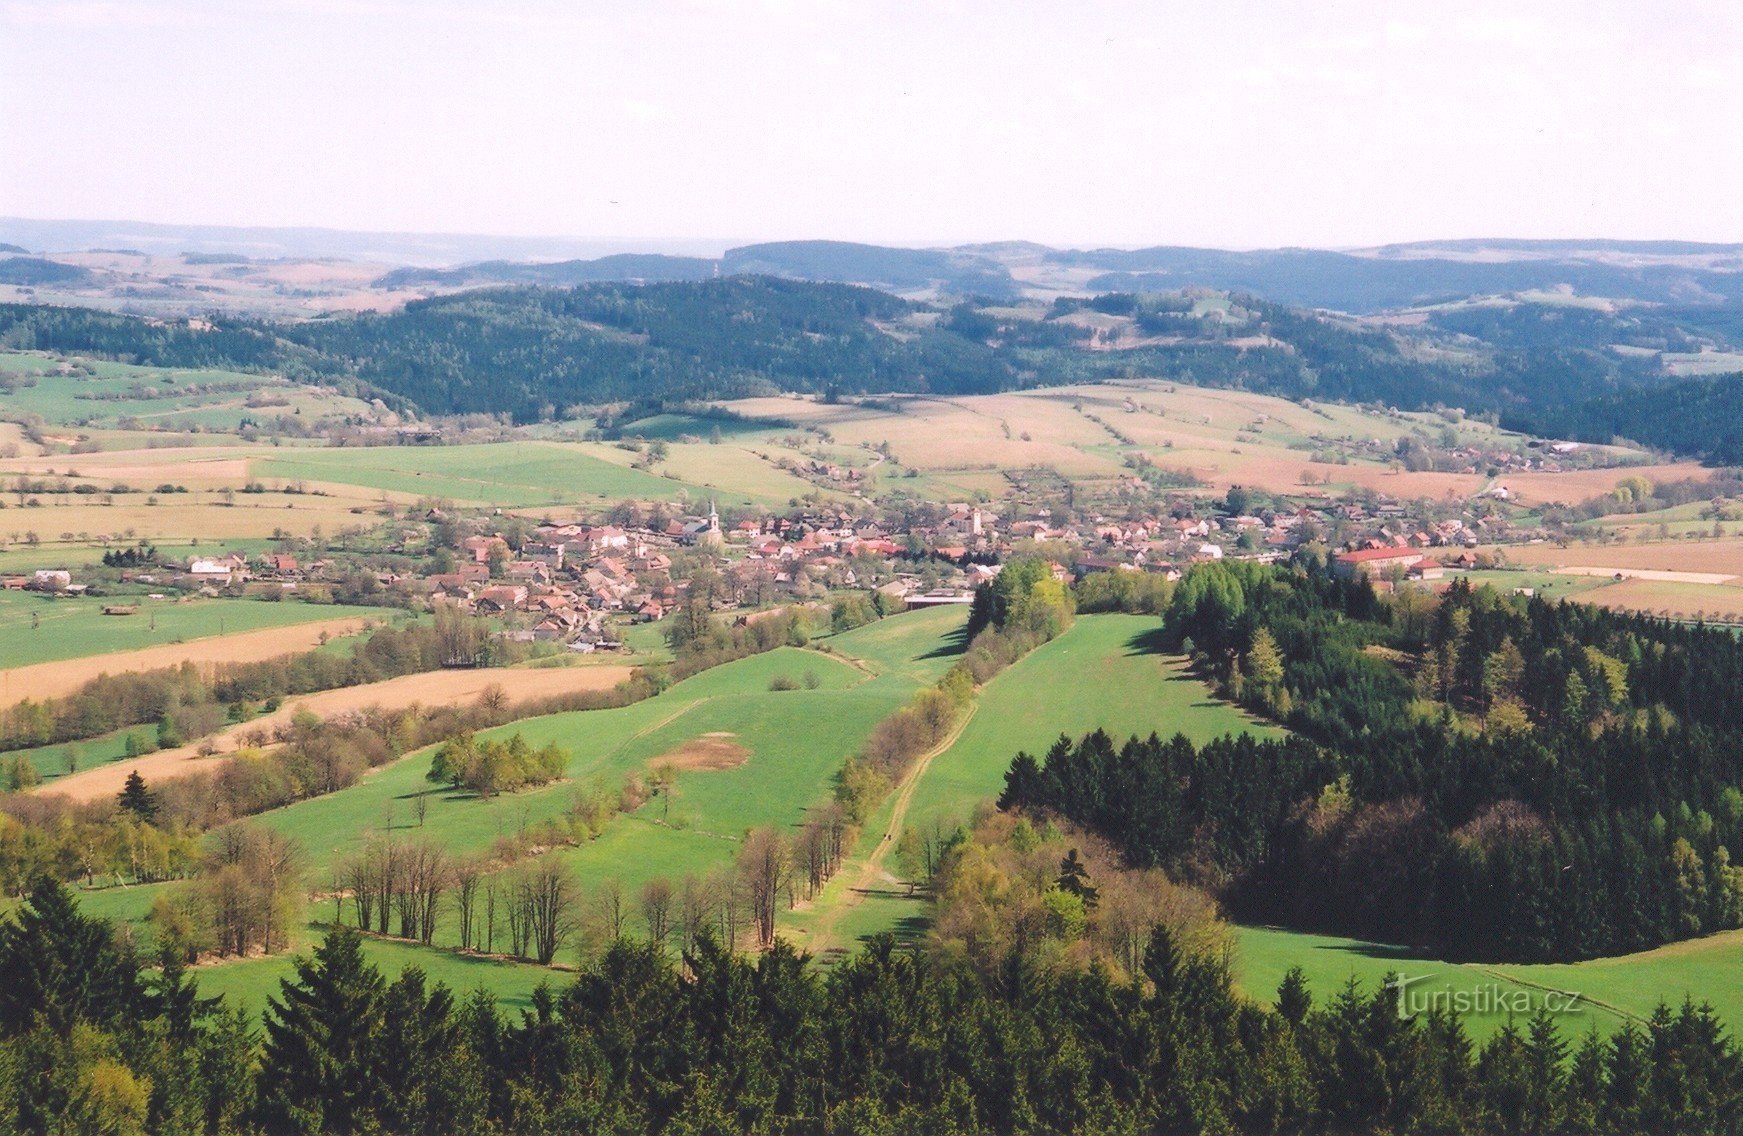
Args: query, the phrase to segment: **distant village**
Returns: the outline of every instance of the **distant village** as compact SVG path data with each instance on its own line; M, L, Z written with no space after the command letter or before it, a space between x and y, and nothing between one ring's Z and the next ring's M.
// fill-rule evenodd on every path
M706 563L719 571L727 608L751 609L848 590L873 591L907 607L970 603L976 586L995 577L1002 561L1017 552L1044 555L1062 578L1106 570L1179 574L1196 562L1227 558L1278 561L1307 544L1324 551L1340 574L1368 574L1382 588L1443 580L1447 573L1486 565L1477 548L1542 535L1516 529L1489 497L1456 504L1407 503L1384 498L1333 501L1257 498L1237 489L1221 499L1176 492L1140 520L1093 513L1076 517L1052 501L1005 499L1000 513L989 503L969 502L878 508L862 500L761 513L738 510L669 516L632 509L627 524L506 518L499 513L450 514L437 507L392 524L391 556L362 557L306 541L285 541L266 553L215 552L172 563L157 559L102 572L46 568L0 581L8 589L130 598L196 594L387 604L425 610L442 608L496 619L506 637L584 652L619 650L626 625L662 621L681 601L691 575ZM118 602L104 609L121 617L135 613L134 603Z

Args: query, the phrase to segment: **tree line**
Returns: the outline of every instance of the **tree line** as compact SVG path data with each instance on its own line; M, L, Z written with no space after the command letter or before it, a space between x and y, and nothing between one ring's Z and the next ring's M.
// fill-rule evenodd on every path
M48 882L0 926L0 1126L28 1136L68 1132L468 1136L513 1133L942 1133L1337 1132L1736 1133L1743 1058L1709 1009L1683 1004L1605 1036L1567 1033L1547 1014L1507 1023L1480 1044L1446 1011L1401 1015L1393 991L1346 987L1319 997L1292 971L1269 1007L1238 996L1226 959L1185 946L1164 928L1152 933L1133 977L1094 967L1061 971L1014 966L996 977L938 950L903 951L885 936L823 973L782 942L754 958L732 953L704 934L678 959L656 945L617 941L564 985L540 987L527 1011L511 1016L486 993L458 994L412 967L390 978L371 963L356 931L331 932L269 998L263 1027L208 997L173 956L146 970L102 921L80 914L65 890Z
M433 622L378 628L345 652L311 650L260 661L199 666L188 662L178 667L98 676L69 695L38 700L27 698L0 713L0 750L23 749L97 737L129 726L156 725L156 735L140 751L180 745L277 707L287 698L342 687L364 685L462 663L514 661L516 645L492 643L482 620L441 610Z

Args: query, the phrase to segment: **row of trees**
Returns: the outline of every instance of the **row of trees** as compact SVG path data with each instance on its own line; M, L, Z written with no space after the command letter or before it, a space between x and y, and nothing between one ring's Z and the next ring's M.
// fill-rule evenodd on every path
M175 961L147 976L102 922L79 914L69 895L50 883L0 924L0 1128L30 1136L67 1132L486 1136L509 1133L777 1133L1340 1132L1541 1133L1734 1132L1743 1058L1709 1010L1660 1008L1645 1024L1571 1038L1547 1015L1507 1024L1479 1045L1451 1014L1401 1014L1394 991L1345 988L1320 1001L1295 971L1280 986L1275 1010L1237 996L1221 956L1188 948L1164 927L1150 935L1132 978L1099 967L1053 971L1013 963L994 976L945 952L898 950L887 937L821 973L783 944L751 960L699 935L680 961L653 945L618 941L563 988L540 987L528 1011L509 1016L485 994L461 997L412 968L390 979L368 962L355 931L331 933L268 1000L264 1032L204 997Z
M94 737L141 723L158 724L178 745L296 696L336 688L369 684L404 675L435 670L461 659L471 664L488 638L480 620L442 611L433 623L379 628L346 653L317 650L260 661L203 668L190 663L174 668L99 676L68 696L40 700L26 699L0 713L0 750L24 749Z

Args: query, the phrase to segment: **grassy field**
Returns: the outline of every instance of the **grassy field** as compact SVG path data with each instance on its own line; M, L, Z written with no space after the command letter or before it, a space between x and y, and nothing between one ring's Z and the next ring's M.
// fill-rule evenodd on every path
M366 938L363 953L391 980L411 965L423 969L429 984L444 983L461 998L480 988L494 995L500 1008L518 1019L519 1012L531 1008L533 992L544 982L559 990L573 980L571 976L547 967L426 948L416 944ZM265 1011L267 998L279 996L281 979L294 978L297 960L291 953L266 958L237 960L201 967L194 972L202 996L223 995L228 1006L244 1006L257 1016ZM311 927L305 951L313 944L323 928Z
M1277 730L1212 697L1202 683L1184 670L1184 659L1159 654L1155 645L1160 620L1145 616L1099 615L1079 617L1066 633L1022 659L992 681L981 694L976 713L954 745L936 758L916 790L907 821L918 828L939 815L952 815L965 819L976 802L999 795L1011 758L1021 749L1040 755L1061 734L1075 737L1099 728L1118 739L1155 732L1165 737L1181 731L1198 743L1242 730L1268 736Z
M431 839L457 854L487 852L498 837L563 812L578 782L597 777L614 790L627 772L643 772L669 752L706 735L728 733L749 753L735 768L681 771L671 803L657 797L636 813L616 817L597 841L553 854L574 869L587 889L610 877L633 889L657 875L675 879L730 864L746 827L798 821L807 806L828 799L835 769L878 721L904 703L920 683L938 677L959 649L960 610L932 610L900 616L829 640L830 651L785 648L722 666L675 685L655 698L621 709L555 715L502 728L497 735L521 731L535 744L555 740L572 751L568 782L487 801L432 786L424 779L430 753L421 751L373 773L352 788L265 814L248 823L273 826L301 843L311 891L329 887L334 866L373 832ZM392 972L412 961L458 990L483 984L512 1006L522 1006L539 980L563 978L544 968L466 958L438 949L372 941L369 953ZM233 961L198 970L203 989L259 1005L293 965L286 957ZM151 938L146 916L159 888L137 887L82 893L84 909L130 924L144 942ZM429 810L420 830L412 808L416 795L428 791ZM332 919L332 905L320 902L309 911L311 920ZM797 679L800 690L770 691L776 677ZM444 928L435 946L450 944L453 928Z
M976 805L999 795L1012 757L1020 750L1041 753L1062 733L1077 736L1100 727L1119 739L1132 735L1184 733L1199 743L1232 732L1276 733L1275 729L1210 696L1203 684L1185 672L1182 659L1157 653L1155 617L1115 615L1081 616L1063 636L1041 647L993 679L979 695L975 710L954 741L930 761L905 801L894 793L867 825L851 862L815 902L783 923L801 945L825 956L877 932L917 933L925 924L926 905L890 876L897 868L887 854L869 886L854 869L876 854L879 843L890 830L911 827L922 831L935 820L967 822ZM877 633L883 624L853 634Z
M75 771L80 771L115 762L125 758L129 734L135 736L142 745L156 743L156 732L153 726L136 726L89 739L0 753L0 763L21 757L30 761L45 783L50 783Z
M608 503L627 498L664 500L717 498L721 504L771 504L811 488L803 482L757 463L750 485L718 476L716 486L631 468L632 453L603 445L545 441L432 447L380 447L371 449L279 451L251 461L251 472L258 478L349 485L395 493L521 508ZM715 464L733 455L749 456L728 447L706 446ZM690 461L679 463L698 477L705 476L710 464ZM673 445L674 454L700 448Z
M123 418L166 429L235 430L244 419L261 420L281 415L300 416L312 421L323 416L368 414L369 404L328 390L300 385L275 377L226 371L165 369L98 360L77 360L78 371L65 371L60 360L47 355L0 354L0 375L15 375L25 380L5 397L8 412L39 415L47 424L113 427Z
M1506 1022L1506 1011L1521 999L1540 1007L1549 991L1579 993L1578 1011L1561 1020L1563 1031L1581 1035L1592 1027L1607 1033L1626 1021L1646 1019L1660 1001L1676 1006L1686 997L1711 1003L1726 1022L1743 1021L1743 985L1733 979L1743 965L1743 932L1726 932L1637 954L1570 964L1520 965L1455 964L1413 955L1405 950L1362 941L1269 928L1238 928L1237 981L1246 995L1267 1003L1274 1000L1277 985L1291 965L1304 968L1318 1004L1332 998L1352 976L1364 990L1372 991L1391 973L1424 978L1421 990L1475 994L1493 1011L1465 1015L1465 1026L1475 1037L1485 1037ZM1486 992L1500 992L1500 997L1481 997Z
M214 599L163 601L129 597L121 601L90 598L52 598L32 593L0 591L0 669L122 651L234 633L290 626L352 616L386 616L382 609L246 600ZM138 613L128 616L104 616L101 611L105 603L138 604Z

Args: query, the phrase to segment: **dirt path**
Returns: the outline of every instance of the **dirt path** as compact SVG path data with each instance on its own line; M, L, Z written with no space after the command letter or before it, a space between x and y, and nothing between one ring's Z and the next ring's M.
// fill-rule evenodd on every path
M968 711L943 741L925 753L913 764L896 788L889 820L871 852L846 884L846 890L812 927L805 948L816 958L834 946L834 929L843 917L862 902L868 890L877 883L898 884L899 880L883 868L885 858L896 845L903 830L907 813L917 787L935 758L954 745L978 710L978 701L970 704Z
M1723 585L1738 579L1739 573L1711 573L1619 567L1594 567L1563 565L1552 569L1563 574L1580 576L1605 577L1651 581L1708 585Z
M356 616L189 640L183 643L167 643L139 649L29 665L0 670L0 707L8 707L25 698L40 699L69 695L97 676L175 667L187 661L201 665L260 661L320 647L323 634L329 639L358 633L371 621Z
M499 668L421 673L370 684L316 693L287 701L278 711L231 727L199 743L95 767L52 781L37 790L43 794L64 795L83 802L117 794L130 773L136 769L150 784L217 767L243 744L242 738L258 730L270 731L304 709L323 718L376 706L390 708L470 702L492 685L501 685L516 704L559 694L608 690L630 676L633 668L625 665L590 665L531 669ZM207 740L218 746L218 756L201 757L198 750Z

